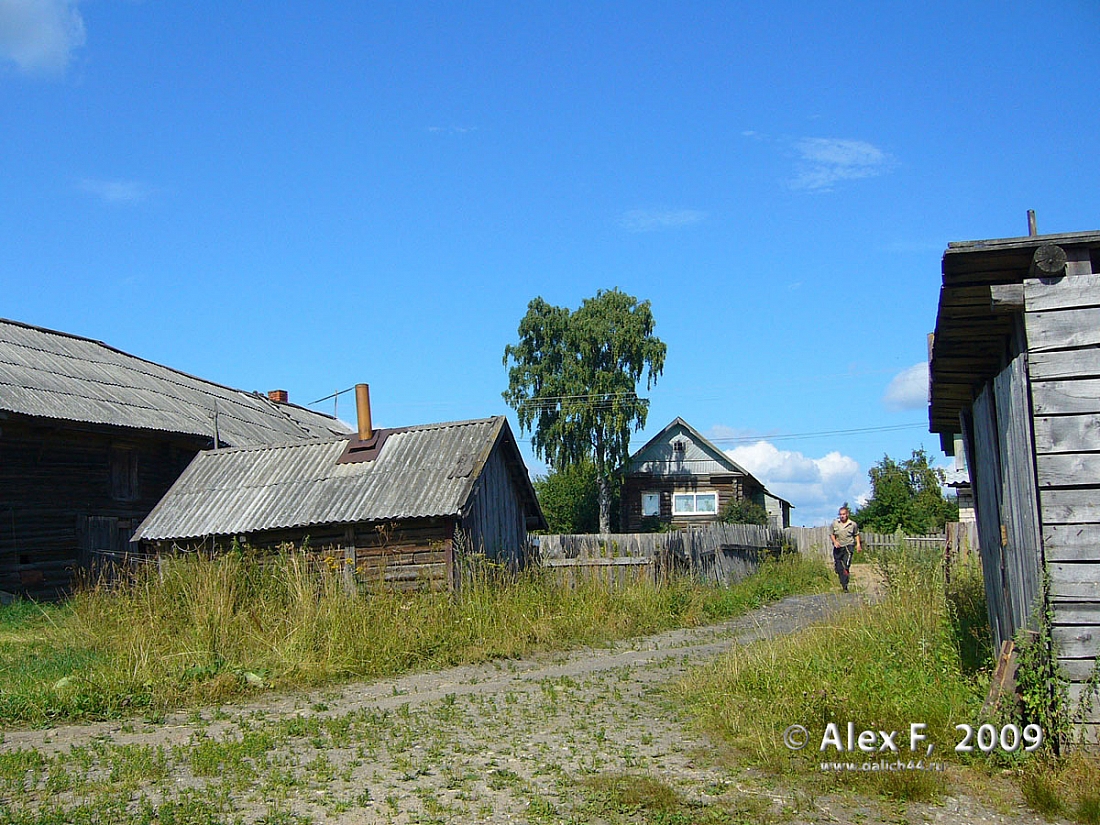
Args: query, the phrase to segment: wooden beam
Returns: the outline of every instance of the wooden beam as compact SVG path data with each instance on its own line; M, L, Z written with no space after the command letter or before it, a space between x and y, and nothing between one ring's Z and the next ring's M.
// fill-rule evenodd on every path
M1067 260L1066 252L1061 246L1051 243L1040 245L1034 252L1029 270L1029 277L1036 278L1057 278L1065 275Z
M1040 501L1044 524L1048 525L1057 524L1100 523L1100 500L1095 489L1047 489L1040 492ZM1100 584L1100 568L1092 572Z
M1029 279L1024 282L1025 297L1028 311L1037 311L1067 309L1078 309L1093 306L1100 306L1100 274L1089 273L1064 278L1052 284L1036 279Z
M1032 383L1033 414L1037 416L1042 415L1072 414L1100 412L1100 379L1037 381Z
M1036 456L1036 463L1040 486L1044 488L1095 485L1095 481L1100 475L1100 454L1091 453L1087 454L1053 454Z
M1029 374L1032 381L1100 377L1100 346L1083 349L1042 352L1033 352L1029 354Z
M1034 421L1034 437L1036 454L1100 452L1100 413L1087 413L1078 415L1058 416L1035 416Z
M1024 284L1003 284L1001 285L991 285L990 290L990 309L995 313L1010 313L1024 310Z

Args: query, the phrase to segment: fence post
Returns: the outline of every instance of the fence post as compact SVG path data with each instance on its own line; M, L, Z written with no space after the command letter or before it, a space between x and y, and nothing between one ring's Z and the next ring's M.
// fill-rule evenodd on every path
M354 544L344 547L344 555L343 576L344 588L348 595L355 595L358 591L356 565L357 567L356 549Z

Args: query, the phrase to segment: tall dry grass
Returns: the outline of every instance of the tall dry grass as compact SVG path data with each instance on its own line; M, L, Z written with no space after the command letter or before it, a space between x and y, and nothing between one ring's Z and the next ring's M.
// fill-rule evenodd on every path
M507 576L487 562L474 563L464 576L461 592L349 592L340 572L317 562L313 556L292 550L265 556L237 549L214 557L178 556L146 569L123 588L112 591L94 588L78 593L43 626L34 652L0 649L0 672L8 678L0 688L0 722L47 723L51 720L115 716L136 711L155 714L179 705L223 701L263 688L291 689L342 680L378 678L404 672L591 644L729 617L790 593L826 586L825 567L796 558L764 564L760 573L732 588L707 587L682 578L661 587L647 581L613 588L594 582L568 588L537 570Z

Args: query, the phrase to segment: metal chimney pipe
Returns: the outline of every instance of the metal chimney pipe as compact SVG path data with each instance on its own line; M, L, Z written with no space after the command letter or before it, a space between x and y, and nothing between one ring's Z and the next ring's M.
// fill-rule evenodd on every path
M1031 210L1027 210L1028 230L1029 237L1034 237L1038 235L1036 218L1036 214L1035 210Z
M364 441L369 440L373 435L370 406L369 385L364 383L360 383L355 385L358 426L358 436L359 440Z

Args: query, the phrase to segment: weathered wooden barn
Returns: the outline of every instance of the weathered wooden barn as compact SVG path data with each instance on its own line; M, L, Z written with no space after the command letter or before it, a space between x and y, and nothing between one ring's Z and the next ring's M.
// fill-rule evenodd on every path
M624 470L620 498L621 514L620 527L623 532L636 532L662 523L683 527L715 522L729 500L748 499L766 508L773 527L789 527L791 504L768 492L763 484L681 418L677 417L631 456Z
M70 587L74 572L101 556L128 551L131 534L198 452L216 444L240 446L332 436L348 429L335 419L285 402L285 393L273 393L274 398L224 387L127 354L95 340L0 319L0 590L42 599L55 598Z
M972 485L992 631L997 646L1022 628L1035 627L1043 597L1043 570L1049 573L1054 638L1059 659L1071 681L1071 695L1078 696L1095 667L1100 637L1100 231L954 243L944 253L938 315L930 350L930 429L940 435L944 452L953 453L955 433L961 433Z
M457 583L456 556L460 551L477 552L510 565L522 564L529 529L547 528L525 465L506 418L500 417L374 431L368 424L358 436L276 445L201 452L136 532L134 539L149 553L229 545L233 538L264 549L290 544L332 552L355 567L361 582L405 586L452 587Z

